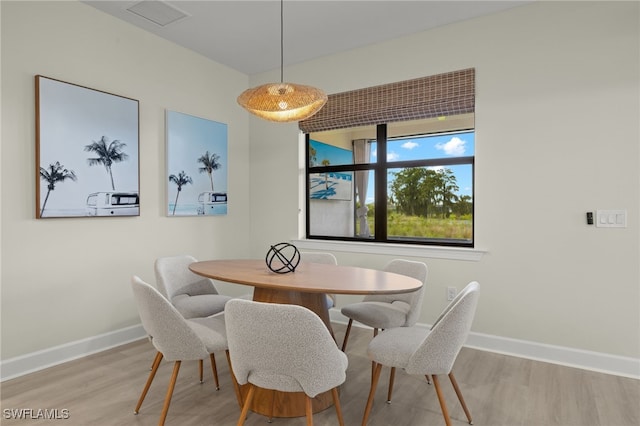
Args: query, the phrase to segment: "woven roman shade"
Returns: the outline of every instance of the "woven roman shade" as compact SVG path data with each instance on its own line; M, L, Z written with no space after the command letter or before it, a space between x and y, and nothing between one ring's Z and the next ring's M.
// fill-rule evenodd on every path
M472 68L435 75L329 95L327 103L319 112L307 119L299 122L299 127L303 132L308 133L335 129L379 124L393 122L463 114L474 112L475 106L475 69Z

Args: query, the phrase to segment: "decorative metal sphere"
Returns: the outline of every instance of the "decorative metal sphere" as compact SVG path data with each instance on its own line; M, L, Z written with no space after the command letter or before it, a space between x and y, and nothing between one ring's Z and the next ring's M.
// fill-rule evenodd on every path
M279 243L271 246L271 248L267 253L265 261L269 269L274 272L282 274L292 272L294 272L299 263L301 258L300 253L294 245L287 243Z

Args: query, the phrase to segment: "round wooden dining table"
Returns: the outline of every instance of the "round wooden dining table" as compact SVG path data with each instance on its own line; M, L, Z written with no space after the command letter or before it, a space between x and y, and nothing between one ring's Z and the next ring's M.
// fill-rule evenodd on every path
M403 293L415 291L421 287L423 283L417 279L403 275L379 270L358 267L304 262L300 262L294 272L278 273L271 271L267 266L265 260L247 259L233 259L231 260L211 260L192 263L189 268L192 272L205 277L226 282L253 286L253 301L273 303L295 304L306 307L316 313L323 321L333 336L328 309L326 293L359 295ZM276 392L258 388L253 399L252 411L269 416L273 409L273 417L305 417L305 393L294 393ZM333 404L331 391L316 396L313 401L313 411L317 412L325 409ZM244 385L239 392L246 392ZM240 395L238 400L244 399L244 395Z

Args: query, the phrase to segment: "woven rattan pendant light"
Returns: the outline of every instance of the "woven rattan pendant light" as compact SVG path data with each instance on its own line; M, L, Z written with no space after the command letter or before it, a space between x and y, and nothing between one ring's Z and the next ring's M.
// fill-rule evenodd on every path
M321 90L314 87L284 82L283 75L283 0L280 0L280 10L281 48L280 83L270 83L251 88L243 92L237 99L238 103L252 114L269 121L280 122L300 121L313 115L323 107L327 100L327 95Z

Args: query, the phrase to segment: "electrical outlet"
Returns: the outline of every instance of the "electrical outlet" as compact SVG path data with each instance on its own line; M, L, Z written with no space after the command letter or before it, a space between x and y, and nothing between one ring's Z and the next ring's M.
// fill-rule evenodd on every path
M457 289L454 287L447 287L447 300L450 301L451 301L456 297L457 293Z

